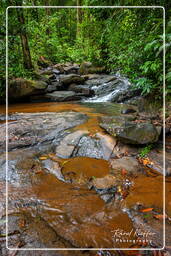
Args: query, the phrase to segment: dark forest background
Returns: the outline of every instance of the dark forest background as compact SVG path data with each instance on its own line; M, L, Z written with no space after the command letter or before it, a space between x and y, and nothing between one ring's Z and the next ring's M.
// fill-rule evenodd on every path
M1 4L0 14L2 23L0 30L0 53L1 51L0 66L1 70L0 75L0 95L2 96L5 91L5 11L8 6L39 6L43 5L50 6L59 6L63 5L70 6L76 6L76 8L34 8L24 9L8 8L8 14L9 68L9 79L19 77L23 77L29 79L34 79L39 62L42 58L49 63L63 63L68 62L81 63L84 61L89 61L95 64L105 66L108 73L115 73L118 71L123 75L128 76L134 86L141 89L143 95L154 94L158 97L162 96L163 82L163 8L152 8L148 9L144 8L131 9L115 8L77 8L77 6L94 6L98 5L131 6L142 6L153 5L164 6L166 10L166 92L167 96L171 91L171 22L170 18L171 12L171 2L167 0L150 1L144 0L126 0L118 1L112 0L104 1L90 0L65 1L51 0L15 0L1 0Z

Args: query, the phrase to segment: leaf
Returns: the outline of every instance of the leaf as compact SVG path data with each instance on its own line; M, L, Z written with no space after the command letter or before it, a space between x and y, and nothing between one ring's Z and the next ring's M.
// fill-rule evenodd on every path
M127 175L127 170L123 168L121 171L121 173L123 176Z
M165 215L160 214L156 214L152 216L157 219L166 219L167 217L166 213Z
M44 172L41 170L37 170L36 169L35 174L42 174Z
M48 159L48 156L43 156L39 157L39 160L44 160Z
M142 213L146 212L149 212L153 210L155 208L148 208L140 210L140 212L144 212Z
M145 165L150 164L150 162L148 158L146 158L142 160L142 164Z
M23 219L19 221L19 226L20 228L24 228L26 224L25 220Z
M69 160L65 160L61 165L63 167L67 162L68 164Z

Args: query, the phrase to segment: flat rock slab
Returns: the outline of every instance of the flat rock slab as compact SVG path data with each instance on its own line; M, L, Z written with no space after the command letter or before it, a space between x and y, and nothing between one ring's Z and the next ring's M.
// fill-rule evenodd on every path
M42 113L35 113L21 114L15 115L16 121L8 123L8 136L9 142L8 147L9 151L13 149L24 147L31 146L42 143L55 140L59 137L59 133L68 129L74 127L83 123L87 120L87 116L85 114L74 112L64 112L60 113L48 112L44 112ZM6 129L6 125L1 123L0 128L1 137L0 140L1 152L5 151Z

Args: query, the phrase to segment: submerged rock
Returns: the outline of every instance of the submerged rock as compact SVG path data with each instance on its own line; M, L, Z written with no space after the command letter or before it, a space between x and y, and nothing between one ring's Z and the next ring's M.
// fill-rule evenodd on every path
M112 159L110 160L111 168L112 168L111 173L115 174L116 172L121 171L124 169L125 170L130 174L137 174L137 173L140 168L138 161L137 162L136 158L132 157L123 157L119 159Z
M161 129L158 130L153 124L149 122L137 123L128 120L124 118L117 118L113 117L113 118L106 117L102 117L101 119L100 126L105 129L108 133L119 138L120 139L124 142L129 144L144 144L153 143L157 141L159 137L161 130Z
M109 174L109 165L108 161L101 159L97 159L89 157L73 157L64 162L62 166L62 173L66 181L69 182L79 184L89 184L90 186L89 182L94 178L101 178Z
M100 178L94 178L92 182L91 183L91 189L94 189L100 196L105 202L109 202L115 197L115 193L116 193L118 189L117 190L117 185L116 178L112 175L109 174L104 177Z

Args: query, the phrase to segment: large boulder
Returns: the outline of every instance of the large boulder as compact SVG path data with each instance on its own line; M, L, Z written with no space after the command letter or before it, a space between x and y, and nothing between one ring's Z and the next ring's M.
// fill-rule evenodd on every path
M66 75L60 75L59 78L63 86L67 86L72 83L74 83L79 84L84 83L85 79L85 78L79 75L75 74L68 74Z
M119 117L101 117L100 120L100 126L105 129L108 133L119 138L120 139L125 143L132 144L144 144L153 143L157 141L159 137L161 131L161 127L155 127L152 123L145 121L142 123L138 123L134 121L130 121L129 122L127 118Z
M34 95L42 94L44 93L47 86L47 83L43 81L29 80L27 80L22 78L18 78L10 81L9 84L8 91L9 99L19 99L23 97Z

